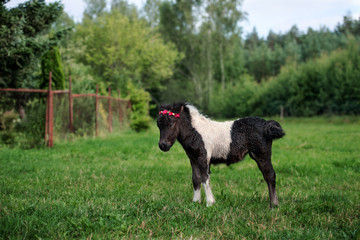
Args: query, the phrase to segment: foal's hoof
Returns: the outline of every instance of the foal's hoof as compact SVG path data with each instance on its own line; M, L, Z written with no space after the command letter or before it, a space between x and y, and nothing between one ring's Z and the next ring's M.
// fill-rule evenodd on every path
M206 207L210 207L216 202L214 201L209 201L206 203Z

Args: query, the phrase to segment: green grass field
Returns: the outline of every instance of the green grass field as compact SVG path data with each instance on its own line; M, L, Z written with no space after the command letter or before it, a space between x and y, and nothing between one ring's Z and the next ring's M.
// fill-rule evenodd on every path
M180 144L176 143L170 152L164 153L157 148L158 132L154 125L148 133L137 133L130 131L104 138L79 140L65 143L57 143L53 149L36 149L28 150L0 148L0 239L81 239L154 238L167 239L171 238L200 239L360 239L360 121L323 119L286 119L283 126L287 134L285 138L273 143L273 163L277 176L277 190L281 206L270 211L267 186L254 161L248 157L243 161L229 167L222 165L212 166L211 182L216 204L208 209L203 200L202 204L192 203L191 166Z

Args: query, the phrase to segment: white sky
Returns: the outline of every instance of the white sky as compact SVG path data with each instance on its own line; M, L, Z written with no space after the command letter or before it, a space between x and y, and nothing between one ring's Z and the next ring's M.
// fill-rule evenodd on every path
M243 0L242 10L248 12L248 20L242 24L245 35L250 32L256 27L258 34L265 38L271 29L276 33L286 33L295 23L300 30L306 32L308 28L318 29L322 26L326 26L333 30L337 23L342 22L343 16L349 13L357 20L360 16L360 0ZM66 12L73 17L75 21L80 21L85 7L84 0L62 0ZM133 3L139 7L142 7L146 0L128 0L129 3ZM6 6L13 7L25 0L11 0ZM52 3L55 0L45 0Z

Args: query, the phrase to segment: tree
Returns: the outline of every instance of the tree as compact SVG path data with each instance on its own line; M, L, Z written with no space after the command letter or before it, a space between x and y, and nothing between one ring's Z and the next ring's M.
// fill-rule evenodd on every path
M209 24L208 35L210 35L211 29L214 33L214 46L216 46L217 54L219 61L221 81L221 85L223 90L225 89L226 72L225 71L225 59L227 54L227 50L231 44L230 38L235 35L240 35L241 33L239 26L239 22L245 19L245 13L240 10L242 0L223 0L219 1L209 0L207 2L206 11L208 15L208 20Z
M160 19L159 30L167 42L171 42L175 44L179 52L182 52L185 56L177 66L173 82L169 84L180 85L185 89L186 95L184 97L202 107L206 106L205 100L208 87L206 83L208 75L207 72L207 56L206 52L207 44L207 37L203 38L200 34L195 34L200 30L197 26L201 18L201 5L202 1L196 0L191 1L183 0L178 0L175 2L163 2L160 8ZM185 87L183 83L187 83Z
M43 88L47 88L48 86L49 76L49 72L52 72L52 88L55 89L64 89L65 87L65 78L63 68L59 47L55 46L54 47L43 55L41 62L42 78L42 82L40 83L40 87Z
M43 53L49 49L51 39L41 38L42 35L48 31L51 25L61 13L63 9L62 5L58 2L51 3L47 5L44 0L32 0L21 4L17 7L9 10L5 7L4 2L0 2L0 20L1 24L0 35L0 86L16 88L25 87L36 87L37 84L33 77L33 73Z
M91 23L82 24L77 27L78 40L81 41L84 47L84 51L79 54L79 60L86 65L90 65L95 75L100 76L105 84L114 88L125 89L128 82L132 82L137 86L149 90L162 88L164 82L172 75L174 63L178 60L180 56L172 44L165 44L159 34L154 33L147 25L145 21L136 19L131 20L126 16L122 15L117 9L104 13Z
M160 21L160 12L161 0L147 0L145 6L144 5L144 10L146 17L147 22L149 22L150 26L150 27L154 28L157 27Z
M360 36L360 16L358 20L352 18L351 14L347 14L347 15L343 17L343 23L339 23L336 28L335 31L338 35L342 34L347 35L347 34L351 34L354 36Z
M183 0L178 0L173 2L167 1L162 3L160 7L160 15L159 30L166 40L174 43L177 47L178 51L184 53L185 57L179 64L172 84L179 86L185 82L188 83L186 90L187 94L183 97L189 100L193 101L204 109L208 108L212 95L212 91L219 82L224 90L226 79L228 75L227 70L231 69L230 65L235 65L238 63L230 61L239 60L240 55L238 50L234 55L234 46L240 47L241 45L239 22L243 19L244 15L240 10L241 1L237 0L206 1L200 0L187 1Z
M86 8L84 12L84 18L88 18L92 20L95 19L99 16L104 12L105 12L106 4L106 0L84 0L86 4Z
M7 1L0 1L0 21L1 25L0 32L0 87L19 88L38 88L38 83L34 75L41 57L49 48L53 39L42 37L49 29L51 25L63 11L62 5L58 2L51 3L47 5L44 0L31 0L21 4L16 7L9 10L4 5ZM23 96L25 95L18 94L17 99L15 104L19 111L21 117L25 119L24 105L28 99Z
M111 3L111 11L116 10L120 12L121 14L122 15L127 17L131 20L139 18L138 17L138 11L135 5L131 4L130 4L125 0L112 0Z

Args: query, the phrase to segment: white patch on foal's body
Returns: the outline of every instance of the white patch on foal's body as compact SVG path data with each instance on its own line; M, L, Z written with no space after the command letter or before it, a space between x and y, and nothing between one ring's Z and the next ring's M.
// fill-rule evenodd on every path
M226 159L230 150L231 136L231 128L234 122L235 121L218 122L210 120L212 119L207 118L201 114L199 112L194 106L188 105L187 107L189 108L191 117L191 123L193 127L201 136L204 143L207 154L207 160L209 165L211 157L218 158L222 158Z

